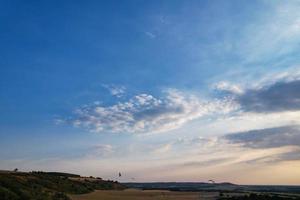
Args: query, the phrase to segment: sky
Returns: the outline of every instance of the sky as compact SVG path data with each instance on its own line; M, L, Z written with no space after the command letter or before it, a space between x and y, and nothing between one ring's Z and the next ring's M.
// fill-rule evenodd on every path
M212 0L182 1L178 0L78 1L36 1L0 0L0 169L18 169L22 171L64 171L88 176L92 175L120 181L206 181L212 179L218 182L231 182L239 184L265 184L300 185L300 1L296 0L228 0L224 1ZM122 177L118 177L118 172L122 172Z

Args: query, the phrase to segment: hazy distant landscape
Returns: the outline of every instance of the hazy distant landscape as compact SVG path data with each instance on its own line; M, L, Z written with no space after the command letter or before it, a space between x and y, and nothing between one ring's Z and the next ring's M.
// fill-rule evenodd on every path
M122 191L96 191L90 194L76 195L71 195L72 200L98 200L102 199L107 200L144 200L142 199L149 200L223 200L282 200L300 200L299 195L295 195L291 194L287 195L283 194L265 193L264 194L250 193L245 193L231 192L227 193L213 192L178 192L162 190L149 190L151 191L143 190L144 191L138 190L126 190Z
M249 191L258 192L266 192L285 193L289 193L300 194L300 186L291 186L285 185L287 186L273 185L239 185L231 183L214 183L192 182L158 182L156 183L123 183L126 187L147 190L152 190L163 189L173 191L205 191L209 192L209 191L213 192L218 191L218 192L222 191L229 192L245 192Z
M267 200L272 199L276 200L287 199L300 199L300 186L251 186L237 185L229 183L214 183L168 182L152 183L119 183L115 181L103 180L98 177L81 177L80 175L57 172L40 172L42 171L32 172L0 171L0 199L3 200L67 200L127 200L153 200L157 199L174 200L197 200L201 199L206 200L236 199L238 200L249 199Z

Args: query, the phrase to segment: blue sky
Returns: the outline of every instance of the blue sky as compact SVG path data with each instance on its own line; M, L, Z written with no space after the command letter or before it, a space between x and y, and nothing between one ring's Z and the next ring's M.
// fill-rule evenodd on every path
M93 175L116 180L118 171L123 171L122 181L136 180L141 181L205 181L211 179L253 184L300 184L300 175L296 168L300 166L300 120L300 69L299 65L300 19L300 2L295 0L281 1L211 1L171 1L42 1L0 1L0 168L30 170L68 171L85 175ZM269 172L287 171L287 175L274 177ZM158 175L157 171L165 172ZM260 181L254 178L260 176Z

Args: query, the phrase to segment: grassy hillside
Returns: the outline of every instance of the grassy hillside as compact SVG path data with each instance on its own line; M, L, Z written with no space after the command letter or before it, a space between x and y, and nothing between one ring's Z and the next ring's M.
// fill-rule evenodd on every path
M86 177L81 177L78 175L64 173L48 172L32 172L28 173L18 172L0 172L0 200L30 200L65 200L69 199L66 194L82 194L94 191L95 190L118 190L126 188L117 182L111 181L105 181L100 178Z

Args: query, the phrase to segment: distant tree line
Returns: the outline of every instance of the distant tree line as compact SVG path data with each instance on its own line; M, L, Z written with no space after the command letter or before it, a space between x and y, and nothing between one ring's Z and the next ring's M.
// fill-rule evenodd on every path
M300 200L300 197L287 196L271 194L260 194L252 193L244 195L234 196L228 196L223 193L220 193L220 198L219 196L218 200Z

